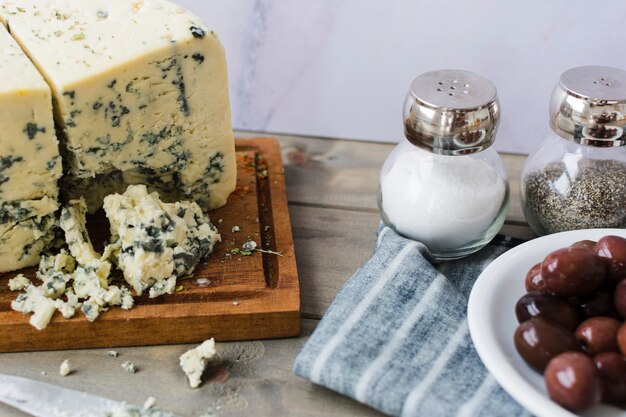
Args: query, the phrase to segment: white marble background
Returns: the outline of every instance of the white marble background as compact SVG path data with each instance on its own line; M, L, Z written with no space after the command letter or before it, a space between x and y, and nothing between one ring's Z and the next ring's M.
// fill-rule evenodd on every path
M231 99L235 127L239 129L397 142L403 138L401 113L402 103L412 79L421 73L438 68L455 68L471 70L490 78L498 88L503 115L496 146L500 150L527 153L540 143L548 131L547 105L550 94L561 72L571 67L583 65L604 65L626 68L626 1L622 0L386 0L177 0L180 4L194 11L217 32L225 46L229 65Z

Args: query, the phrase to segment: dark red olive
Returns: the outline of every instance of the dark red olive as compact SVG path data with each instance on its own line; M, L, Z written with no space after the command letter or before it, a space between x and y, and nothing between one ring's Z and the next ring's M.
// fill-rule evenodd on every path
M570 245L570 247L580 247L593 251L595 250L595 246L597 242L590 240L581 240Z
M556 324L540 318L533 318L520 324L516 330L514 336L514 343L518 352L526 362L537 370L542 371L550 360L555 356L562 352L580 350L579 345L572 332L569 331Z
M611 282L616 283L626 278L626 239L618 236L605 236L599 240L595 246L595 253L600 257L606 260L608 265L607 278Z
M575 304L581 319L586 319L591 317L602 316L617 318L621 318L615 306L613 293L606 289L601 289L593 293L579 298L578 298ZM626 297L626 292L624 294Z
M541 275L546 284L546 288L551 292L564 297L581 296L589 294L600 288L604 282L606 277L606 265L604 261L592 252L582 247L569 247L554 251L547 256L543 261L541 267Z
M617 337L618 331L622 323L614 318L599 316L587 319L580 324L574 333L576 338L581 344L583 351L591 355L594 355L605 352L618 352Z
M620 316L624 319L626 319L626 280L621 280L615 288L613 301L616 309Z
M519 324L534 317L537 317L549 320L562 326L568 330L574 331L580 322L576 309L565 300L560 297L550 293L545 293L537 291L533 291L522 296L518 301L515 308L516 314Z
M615 403L621 403L626 402L626 359L621 353L613 352L604 352L593 357L593 361L598 371L602 387L602 400L606 402Z
M559 355L552 359L545 369L545 383L550 398L562 406L572 411L582 411L600 402L601 398L601 385L595 365L589 357L582 353L576 352L567 352Z
M525 279L525 287L527 292L536 291L546 292L547 290L545 283L541 276L541 263L536 263L527 273Z
M618 346L621 352L621 353L626 355L626 322L620 326L620 327L618 331L617 340Z

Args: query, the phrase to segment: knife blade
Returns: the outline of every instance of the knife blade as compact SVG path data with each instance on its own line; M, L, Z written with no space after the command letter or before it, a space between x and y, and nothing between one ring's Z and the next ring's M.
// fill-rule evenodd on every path
M125 403L63 387L30 379L15 376L0 374L0 401L17 409L37 417L49 417L53 416L66 417L104 417L115 411L127 409L140 414L131 414L133 415L161 417L177 417L171 414L163 412L157 409L150 409L146 410L129 405Z

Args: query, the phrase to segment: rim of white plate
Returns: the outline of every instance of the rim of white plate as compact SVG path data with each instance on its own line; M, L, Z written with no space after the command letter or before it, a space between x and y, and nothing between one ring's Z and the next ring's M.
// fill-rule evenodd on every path
M530 412L538 416L565 417L575 417L576 415L558 405L541 392L519 373L498 342L492 311L495 303L488 301L495 300L494 293L501 284L515 278L522 280L527 271L520 271L515 275L493 275L506 268L506 264L513 264L523 259L534 251L546 252L534 262L538 262L550 252L559 248L567 246L577 241L587 239L598 239L607 235L618 235L626 238L626 229L585 229L558 233L537 238L522 244L504 253L491 263L479 276L475 283L470 295L468 305L468 324L471 338L480 358L488 370L503 389ZM624 411L608 406L600 406L605 411L613 409L625 416ZM511 311L514 315L514 305L510 305ZM513 337L514 328L509 336Z

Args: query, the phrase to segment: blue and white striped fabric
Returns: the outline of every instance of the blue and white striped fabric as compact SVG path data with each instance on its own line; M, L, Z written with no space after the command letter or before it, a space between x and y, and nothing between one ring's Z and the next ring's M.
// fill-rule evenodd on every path
M398 235L387 227L380 229L375 253L355 274L339 293L316 329L296 359L294 371L297 375L369 405L389 415L406 417L413 416L437 417L460 416L531 416L500 388L484 367L473 347L468 330L466 314L467 302L473 284L480 273L492 260L519 242L499 236L483 250L465 259L443 262L435 267L425 246Z

